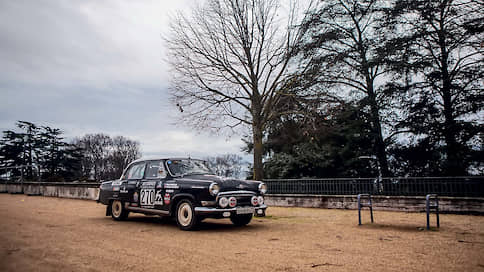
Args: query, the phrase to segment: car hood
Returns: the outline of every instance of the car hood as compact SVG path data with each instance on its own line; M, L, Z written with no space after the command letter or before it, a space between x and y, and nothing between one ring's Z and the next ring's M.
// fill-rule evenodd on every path
M205 182L216 182L221 188L220 192L229 191L245 190L254 191L258 191L258 187L261 183L260 181L246 180L242 180L231 178L224 177L213 175L187 175L182 178L178 178L175 180L182 181L188 181L192 182L196 181Z

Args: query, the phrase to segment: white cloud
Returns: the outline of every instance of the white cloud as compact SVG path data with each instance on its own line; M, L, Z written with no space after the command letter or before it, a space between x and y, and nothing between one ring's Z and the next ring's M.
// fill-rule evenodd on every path
M100 132L112 135L123 135L140 141L145 154L187 155L200 156L227 153L239 153L242 143L237 135L228 140L225 136L211 136L173 125L176 108L168 103L167 83L169 76L167 65L163 63L164 51L161 35L165 31L170 13L196 2L192 0L164 1L145 0L141 1L95 0L51 1L16 1L0 1L0 90L0 130L12 129L16 120L26 120L63 129L68 137Z

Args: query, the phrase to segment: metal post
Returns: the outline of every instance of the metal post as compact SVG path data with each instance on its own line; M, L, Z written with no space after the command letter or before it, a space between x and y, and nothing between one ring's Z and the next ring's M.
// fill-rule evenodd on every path
M358 215L359 225L361 225L361 204L360 202L361 198L361 194L358 194L357 198L358 208Z
M359 225L362 225L361 220L361 208L364 207L369 207L370 211L371 219L371 223L373 223L374 222L372 206L371 195L369 194L359 194L357 195L358 211L358 221ZM368 199L368 203L361 203L361 197L367 197Z
M437 223L437 227L440 228L439 212L439 202L437 196L436 197L436 213Z
M436 194L429 194L427 195L426 196L426 212L427 226L427 230L430 230L430 211L431 209L435 209L437 227L440 228L439 210L439 206L438 197ZM432 198L435 202L432 206L430 202Z
M371 223L374 223L373 212L372 206L372 202L371 195L368 195L369 199L369 206L371 217Z
M426 198L426 218L427 226L427 230L430 230L430 222L429 224L430 216L429 217L430 209L430 195L427 195Z

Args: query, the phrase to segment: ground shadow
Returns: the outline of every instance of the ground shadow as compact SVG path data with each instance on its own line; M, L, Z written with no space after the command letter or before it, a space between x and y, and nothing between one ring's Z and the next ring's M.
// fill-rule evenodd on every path
M156 225L171 228L178 228L177 224L174 218L154 216L134 215L130 215L126 220L122 221L115 221L109 216L102 217L90 218L90 220L98 222L108 225L112 225L128 223L133 223L137 224L141 226L145 226L149 225L151 226ZM250 223L246 226L237 226L233 225L230 221L226 219L216 220L207 219L199 223L197 231L210 232L216 231L217 232L228 232L252 230L257 230L267 228L263 225ZM252 221L255 222L255 217Z
M392 230L406 232L416 232L427 231L426 226L417 225L399 224L387 224L371 223L367 223L359 226L357 227L364 229L386 230ZM430 231L436 231L440 229L435 227L430 227Z

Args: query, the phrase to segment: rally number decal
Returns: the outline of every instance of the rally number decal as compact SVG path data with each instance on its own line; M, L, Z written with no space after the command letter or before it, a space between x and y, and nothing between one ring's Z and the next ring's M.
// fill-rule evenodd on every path
M140 196L140 205L143 206L152 206L154 205L155 195L155 189L141 189Z

